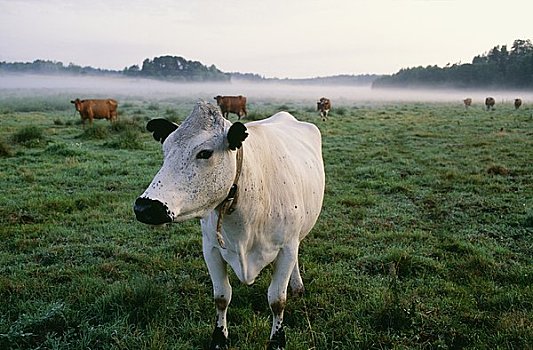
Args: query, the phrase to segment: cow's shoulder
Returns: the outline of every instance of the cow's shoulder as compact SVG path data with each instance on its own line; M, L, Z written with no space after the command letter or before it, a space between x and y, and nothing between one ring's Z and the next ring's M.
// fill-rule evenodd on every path
M266 142L270 142L272 138L281 139L286 142L293 143L295 142L306 143L310 142L320 144L321 135L319 129L314 124L300 121L298 120L288 112L279 112L268 118L262 120L251 122L246 124L246 126L253 134L256 130L264 137Z
M283 112L279 112L268 118L248 123L250 126L253 125L273 125L282 123L285 124L291 124L300 123L296 118L289 113L287 112L281 111Z

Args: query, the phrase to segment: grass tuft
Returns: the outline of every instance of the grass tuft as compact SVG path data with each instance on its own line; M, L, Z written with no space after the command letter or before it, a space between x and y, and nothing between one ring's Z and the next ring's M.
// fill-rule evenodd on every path
M487 169L487 173L491 175L496 175L505 176L509 175L510 171L506 167L499 165L492 165Z
M120 132L117 138L113 139L113 140L106 143L106 146L111 148L118 149L139 150L143 149L144 145L140 137L140 132L135 129L127 129Z
M44 145L46 143L46 139L44 135L43 129L36 126L25 126L18 131L14 134L13 134L12 138L15 143L21 144L28 147L36 147Z
M109 130L106 126L100 125L92 125L94 126L86 127L83 131L83 132L80 137L87 140L98 140L107 139L109 136Z
M144 131L144 127L140 125L139 121L134 119L130 119L122 118L121 119L115 122L110 124L109 127L110 131L115 133L119 133L127 131Z
M0 157L9 157L13 155L13 152L10 145L5 141L4 140L0 140Z
M46 147L45 152L51 155L55 155L65 157L72 157L80 155L84 153L78 149L70 147L70 146L64 143L54 143Z

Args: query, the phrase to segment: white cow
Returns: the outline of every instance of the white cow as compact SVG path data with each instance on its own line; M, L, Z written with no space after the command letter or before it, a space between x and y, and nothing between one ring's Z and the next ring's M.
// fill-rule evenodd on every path
M321 148L321 136L317 127L312 124L298 121L289 113L281 112L267 119L243 124L239 122L232 124L222 117L217 107L200 101L180 127L161 118L150 121L146 128L154 133L154 138L163 142L164 163L147 189L135 202L134 209L137 219L148 224L158 224L181 221L192 218L201 218L203 241L203 254L212 280L217 317L211 343L211 349L222 349L227 347L228 332L226 314L232 295L226 267L228 263L242 283L251 285L264 267L272 263L274 268L271 284L268 289L268 299L273 315L273 320L268 349L284 349L283 316L289 283L294 294L302 294L304 289L298 266L298 252L300 241L310 232L320 214L324 193L325 179Z

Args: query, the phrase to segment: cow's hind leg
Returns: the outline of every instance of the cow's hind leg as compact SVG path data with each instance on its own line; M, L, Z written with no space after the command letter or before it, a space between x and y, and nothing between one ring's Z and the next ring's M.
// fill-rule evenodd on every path
M298 247L285 247L279 253L274 265L274 270L271 283L268 290L268 300L273 316L273 320L270 338L268 345L268 350L285 349L285 343L286 343L284 330L283 319L287 296L287 289L290 279L294 272L294 269L297 264Z
M112 123L114 123L118 120L118 116L116 112L110 112L109 119Z
M226 263L223 259L218 250L212 249L210 253L204 253L204 257L209 271L213 286L213 290L217 316L214 330L212 336L210 348L211 350L228 349L227 309L232 297L232 289L228 277Z
M298 297L303 295L305 291L304 285L300 274L298 260L296 260L296 263L291 274L290 279L290 284L292 295Z

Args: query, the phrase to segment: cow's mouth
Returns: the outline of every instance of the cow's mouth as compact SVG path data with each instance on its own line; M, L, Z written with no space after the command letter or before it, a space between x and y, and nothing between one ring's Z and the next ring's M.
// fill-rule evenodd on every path
M157 225L168 223L173 221L170 215L170 212L167 206L160 201L147 198L139 197L135 202L134 206L134 210L137 220L146 224Z
M168 223L173 223L182 222L190 219L202 217L202 212L197 210L182 212L177 215L170 210L167 205L158 200L152 199L145 197L138 197L134 204L134 210L137 220L143 223L153 225L160 225Z

